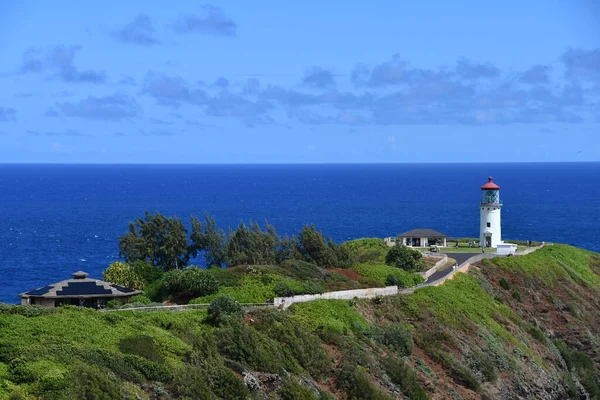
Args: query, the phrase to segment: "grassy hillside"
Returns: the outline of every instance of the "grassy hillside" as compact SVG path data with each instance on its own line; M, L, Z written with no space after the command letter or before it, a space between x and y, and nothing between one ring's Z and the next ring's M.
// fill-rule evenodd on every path
M555 399L584 398L586 393L593 399L600 399L598 368L600 364L600 255L556 244L527 256L487 260L441 286L418 289L413 295L349 301L327 300L297 304L284 311L258 310L241 317L211 318L206 311L166 312L98 311L69 307L53 310L34 307L0 306L0 399L212 399L387 399L400 398L421 399L540 398ZM219 293L255 301L272 295L278 282L300 290L311 284L327 287L363 285L378 279L378 275L359 268L342 273L300 264L286 267L252 267L211 271L222 285ZM374 243L372 254L353 254L361 261L354 265L378 265L383 248ZM357 281L346 277L361 274Z

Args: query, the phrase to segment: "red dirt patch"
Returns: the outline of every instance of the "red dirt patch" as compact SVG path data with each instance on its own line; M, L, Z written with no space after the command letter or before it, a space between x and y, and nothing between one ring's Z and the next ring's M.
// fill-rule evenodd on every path
M361 275L356 272L352 270L340 268L331 268L326 270L329 272L334 272L344 276L351 280L357 281L361 278L363 278L362 275Z

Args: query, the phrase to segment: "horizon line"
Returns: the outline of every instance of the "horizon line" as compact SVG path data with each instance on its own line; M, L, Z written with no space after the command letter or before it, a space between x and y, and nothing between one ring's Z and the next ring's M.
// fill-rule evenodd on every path
M0 166L5 165L183 165L211 166L254 165L259 165L263 166L268 165L410 165L421 164L425 165L430 164L454 164L458 165L481 164L486 164L490 165L495 164L587 164L600 163L600 160L588 161L491 161L446 162L440 161L414 162L226 162L204 163L190 163L180 162L176 163L164 162L72 162L0 162Z

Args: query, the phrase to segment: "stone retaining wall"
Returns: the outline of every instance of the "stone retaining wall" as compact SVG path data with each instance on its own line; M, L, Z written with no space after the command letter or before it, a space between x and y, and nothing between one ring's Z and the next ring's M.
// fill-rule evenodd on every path
M389 296L398 294L398 286L389 286L384 288L374 288L350 290L338 291L312 295L300 295L288 297L280 297L274 298L274 305L275 307L284 309L295 303L306 302L321 299L342 299L349 300L355 298L374 298L380 296Z

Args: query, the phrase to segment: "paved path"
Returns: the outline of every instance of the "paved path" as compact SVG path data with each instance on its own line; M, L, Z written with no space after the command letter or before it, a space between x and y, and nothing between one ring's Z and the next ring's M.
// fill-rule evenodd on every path
M459 266L470 258L477 255L477 253L441 253L446 255L450 258L454 258ZM431 283L443 278L447 275L453 271L452 265L445 268L437 271L429 277L426 281L426 283Z

